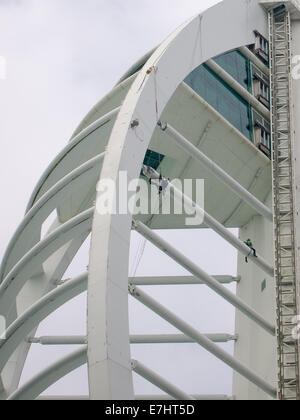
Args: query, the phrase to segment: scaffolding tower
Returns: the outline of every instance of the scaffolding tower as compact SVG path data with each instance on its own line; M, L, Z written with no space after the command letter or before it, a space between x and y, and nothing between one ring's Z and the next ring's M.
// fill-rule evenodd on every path
M274 227L275 255L275 269L277 309L278 369L278 399L283 400L300 400L299 385L299 342L293 335L293 330L296 326L299 302L298 277L296 251L296 220L295 201L294 152L292 118L291 71L291 20L289 11L284 4L280 4L269 11L270 53L271 99L272 162L273 170Z

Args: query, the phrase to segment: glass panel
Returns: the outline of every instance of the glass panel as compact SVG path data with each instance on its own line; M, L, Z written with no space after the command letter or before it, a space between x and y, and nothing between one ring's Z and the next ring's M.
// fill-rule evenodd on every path
M248 62L246 58L242 54L237 51L232 51L215 58L214 61L220 66L236 80L246 89L249 90L249 82L250 78L249 75Z
M162 155L153 151L149 149L148 151L147 149L146 155L144 161L144 165L151 167L156 170L160 165L163 159L164 159L164 155Z
M251 140L252 138L250 132L250 106L216 75L204 65L194 70L186 79L185 82L206 101L212 106L243 134Z

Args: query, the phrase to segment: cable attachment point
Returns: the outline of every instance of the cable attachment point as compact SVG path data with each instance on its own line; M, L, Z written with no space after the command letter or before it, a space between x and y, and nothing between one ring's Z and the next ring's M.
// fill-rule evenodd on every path
M137 222L134 220L132 220L132 230L136 230L137 228Z
M135 295L135 289L136 289L135 285L131 284L129 284L128 287L128 291L131 295Z
M165 123L159 120L157 124L161 129L162 131L166 131L168 127L167 123Z
M151 67L147 70L146 74L147 72L147 75L149 75L153 72L154 68L155 67Z

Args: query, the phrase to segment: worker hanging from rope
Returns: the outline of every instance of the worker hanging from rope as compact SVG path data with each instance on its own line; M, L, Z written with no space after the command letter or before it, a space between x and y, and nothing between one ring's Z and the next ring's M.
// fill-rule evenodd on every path
M163 194L164 196L168 187L170 180L164 177L160 174L158 181L158 186L157 184L158 190L159 195ZM149 180L150 186L153 182L153 179L151 178L149 178Z
M248 263L248 258L251 254L252 252L253 254L253 256L257 258L257 256L256 249L255 249L251 240L252 239L246 239L248 240L244 242L250 249L251 250L249 254L245 257L245 262Z
M169 180L161 175L160 174L159 183L159 195L163 194L164 195L166 191L169 184Z

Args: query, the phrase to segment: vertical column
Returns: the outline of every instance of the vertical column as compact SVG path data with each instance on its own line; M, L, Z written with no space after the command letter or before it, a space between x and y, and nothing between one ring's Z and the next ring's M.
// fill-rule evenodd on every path
M278 370L278 396L280 400L299 400L299 365L298 342L293 336L294 323L298 313L298 283L296 225L294 163L294 137L292 115L291 75L291 28L290 15L284 5L280 5L269 12L270 48L271 100L272 161L273 173L274 232L275 250L275 271L277 306Z

